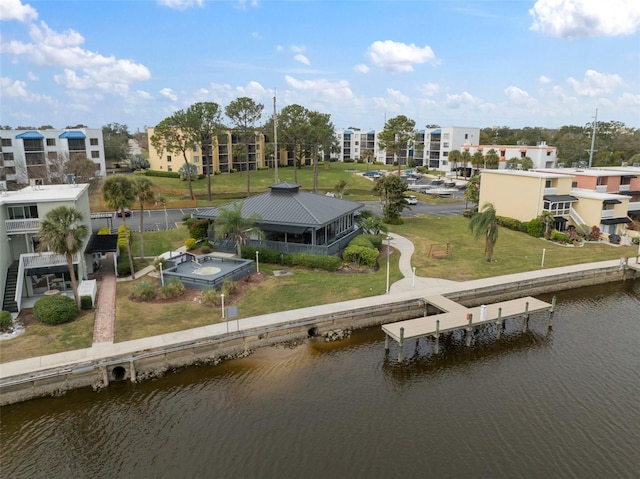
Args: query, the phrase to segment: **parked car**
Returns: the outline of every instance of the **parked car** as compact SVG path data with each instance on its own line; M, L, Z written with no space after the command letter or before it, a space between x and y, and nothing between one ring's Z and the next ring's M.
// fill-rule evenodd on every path
M131 215L131 213L130 208L126 207L123 209L124 208L119 208L116 213L117 217L122 217L124 213L125 218L126 217L130 217Z
M405 201L410 205L417 205L418 201L416 196L414 195L409 195L405 196Z

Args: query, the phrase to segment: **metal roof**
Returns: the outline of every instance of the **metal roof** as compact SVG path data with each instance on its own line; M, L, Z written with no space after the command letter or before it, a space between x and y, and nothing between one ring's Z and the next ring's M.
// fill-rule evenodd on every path
M574 202L579 200L575 197L570 195L544 195L543 199L546 201L550 201L551 203L566 202Z
M117 244L118 236L117 234L99 235L101 234L92 234L88 242L84 252L85 254L98 253L116 252L118 248Z
M87 137L86 136L83 132L79 131L66 131L60 135L59 134L59 138L76 139L84 139Z
M326 225L337 219L362 208L364 204L298 190L300 185L285 182L272 186L270 192L257 195L218 207L201 210L195 217L213 219L219 215L221 210L227 208L233 204L242 203L242 217L249 217L253 215L260 216L260 224L301 225L315 227Z

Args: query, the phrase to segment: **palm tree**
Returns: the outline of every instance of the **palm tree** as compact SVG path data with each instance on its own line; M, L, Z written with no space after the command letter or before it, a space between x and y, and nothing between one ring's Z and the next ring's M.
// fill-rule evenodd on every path
M155 199L154 183L148 178L144 176L133 176L133 191L140 208L140 257L144 259L144 203L154 201Z
M463 157L462 153L458 150L452 150L449 154L448 159L451 166L451 170L455 172L456 178L458 177L458 163L460 163L461 162Z
M220 213L215 219L215 234L218 239L229 236L234 237L238 257L242 255L241 249L252 232L259 236L263 236L261 230L255 226L255 223L261 221L260 215L253 214L248 217L243 217L242 211L243 205L243 201L233 203L229 208L221 208Z
M548 240L550 238L553 225L554 225L554 216L552 212L548 211L543 211L539 217L544 226L544 238Z
M133 180L126 176L122 175L115 175L107 178L103 185L103 198L106 205L112 209L116 210L120 208L130 207L136 201L136 196L134 191ZM135 273L132 254L130 246L130 236L127 231L127 236L128 241L127 248L132 279L135 279ZM122 214L122 222L126 232L127 230L126 219L126 215Z
M80 299L78 292L77 282L73 265L73 256L81 251L85 240L89 233L89 229L87 225L82 223L84 216L81 212L74 208L63 206L59 206L49 211L41 222L38 235L42 246L46 247L51 251L57 254L65 255L69 271L74 298L79 310L81 306Z
M485 254L487 263L492 261L494 247L498 237L498 227L495 206L490 203L485 203L482 208L481 211L473 216L469 224L470 230L475 233L476 239L484 235L485 241Z

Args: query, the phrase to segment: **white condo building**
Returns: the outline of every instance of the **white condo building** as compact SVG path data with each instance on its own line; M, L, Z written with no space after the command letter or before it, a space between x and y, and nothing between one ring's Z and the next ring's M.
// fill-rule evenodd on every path
M106 172L103 135L101 129L76 128L60 130L53 129L39 130L0 130L0 181L21 184L41 184L65 182L63 166L65 162L79 155L83 155L96 165L96 175L104 177Z

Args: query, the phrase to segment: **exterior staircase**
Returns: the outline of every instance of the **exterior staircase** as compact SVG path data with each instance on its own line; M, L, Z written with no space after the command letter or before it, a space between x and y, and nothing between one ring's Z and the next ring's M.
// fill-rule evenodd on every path
M15 313L18 313L18 306L14 299L15 297L17 285L19 261L14 261L9 267L7 272L5 286L2 309L3 310Z

